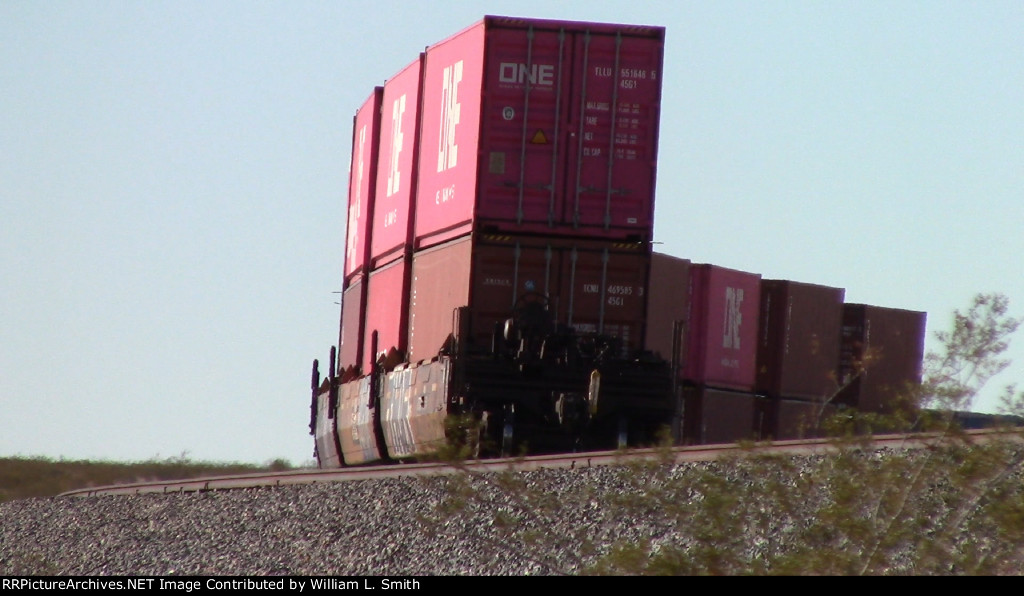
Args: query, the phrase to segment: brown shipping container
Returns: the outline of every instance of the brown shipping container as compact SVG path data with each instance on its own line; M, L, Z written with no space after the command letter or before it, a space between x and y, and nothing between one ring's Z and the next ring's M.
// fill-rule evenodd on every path
M381 104L380 147L370 249L371 267L376 269L412 251L412 212L416 181L421 84L423 54L384 84Z
M371 222L373 214L373 202L376 184L379 144L380 110L383 88L378 86L354 116L351 162L350 166L344 271L344 284L343 289L347 289L355 276L368 270Z
M424 69L421 137L415 215L416 250L436 245L472 231L551 234L635 241L649 241L653 227L655 177L665 28L660 27L540 20L490 16L427 49Z
M839 343L845 289L783 280L761 280L760 329L757 354L757 391L776 397L810 400L820 400L832 397L837 389Z
M407 349L410 258L407 256L370 273L368 280L365 322L363 338L362 374L370 373L373 362L394 348L400 359L404 359ZM376 353L373 352L373 332L377 333Z
M364 343L364 315L366 311L367 286L362 275L358 275L350 283L347 289L342 292L341 307L341 322L338 355L338 369L339 373L350 367L362 365L365 348ZM370 372L365 367L362 372Z
M410 360L414 362L436 356L448 337L456 333L456 308L469 306L467 349L489 349L497 327L501 328L517 307L531 301L546 303L557 323L568 325L581 332L597 332L621 338L625 351L642 347L645 321L645 290L650 258L644 245L633 243L613 243L563 238L540 238L485 235L466 237L415 254L413 260L409 344Z
M921 380L925 337L926 313L914 311L861 304L845 304L844 308L839 365L840 380L843 386L836 401L869 412L891 412L896 404L896 400L907 384L919 384Z
M647 303L646 348L670 361L674 353L681 357L682 345L674 346L676 339L675 326L685 324L689 307L689 272L691 261L655 252L651 258L651 269Z
M760 275L707 264L692 264L690 268L690 292L689 313L685 332L686 346L684 357L683 379L691 384L743 391L752 391L755 383L760 283Z
M830 403L772 398L769 402L770 406L770 411L769 415L771 432L763 438L777 440L789 440L813 438L821 438L827 435L823 426L829 418L833 416L839 411L836 405Z
M755 431L755 414L757 410L758 397L751 393L730 391L703 386L691 386L683 389L684 415L683 442L687 444L713 444L732 443L743 440L755 440L759 437Z

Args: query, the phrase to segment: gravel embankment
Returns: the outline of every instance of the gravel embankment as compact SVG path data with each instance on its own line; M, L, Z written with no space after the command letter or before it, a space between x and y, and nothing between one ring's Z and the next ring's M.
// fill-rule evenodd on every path
M638 544L648 539L655 544L686 545L694 540L686 525L663 508L611 506L612 502L627 495L650 494L652 487L697 472L714 472L724 478L751 473L714 462L673 467L651 485L636 481L643 475L623 473L621 466L532 472L516 475L536 498L523 510L512 497L498 477L472 480L484 500L471 498L456 507L458 514L439 519L438 505L461 493L453 487L459 476L393 479L205 493L27 499L0 504L0 575L323 575L346 576L471 575L544 575L582 572L614 544ZM751 558L770 545L785 545L785 535L793 535L794 524L768 510L763 517L772 523L751 524L746 540ZM803 458L789 474L806 474L822 462L819 458ZM515 527L527 531L510 540L502 522L519 521ZM695 494L684 486L676 493L681 502Z

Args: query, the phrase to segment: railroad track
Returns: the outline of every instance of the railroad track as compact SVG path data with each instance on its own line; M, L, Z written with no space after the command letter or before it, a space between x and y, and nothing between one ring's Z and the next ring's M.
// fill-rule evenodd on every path
M277 472L213 476L176 480L165 480L82 488L61 493L59 497L72 496L79 497L152 493L179 493L230 490L412 476L429 476L462 472L528 471L546 468L578 468L613 465L646 460L650 461L667 458L676 463L707 461L728 457L775 454L782 455L806 455L833 452L843 448L900 449L915 449L951 440L950 435L939 432L877 436L866 442L856 440L844 443L828 439L794 440L747 445L731 444L691 446L662 449L635 449L624 451L606 451L453 462L398 463L385 465L334 469L306 469ZM973 430L962 433L962 440L979 443L1002 437L1024 442L1019 430Z

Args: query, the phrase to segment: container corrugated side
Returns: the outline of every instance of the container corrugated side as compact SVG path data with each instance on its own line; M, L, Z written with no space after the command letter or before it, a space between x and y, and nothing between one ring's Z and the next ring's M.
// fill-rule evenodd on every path
M650 264L650 252L645 245L630 243L605 243L579 240L571 242L561 248L563 259L562 290L559 298L559 321L564 321L579 332L608 335L621 340L624 354L643 348L646 323L646 295Z
M378 268L412 251L413 209L417 174L419 123L423 54L386 82L383 88L380 131L381 138L370 251L370 258L373 268Z
M829 419L840 411L835 404L818 401L795 400L778 398L772 398L769 403L771 404L771 422L772 433L764 439L786 440L821 438L828 436L826 425Z
M652 256L647 302L646 348L667 360L672 360L674 352L680 358L682 351L682 344L676 345L677 341L682 341L682 334L677 339L675 331L678 324L685 324L689 308L689 278L690 260L654 252Z
M664 28L490 17L426 49L420 167L416 203L416 248L430 247L474 230L503 233L537 233L617 240L649 240L653 229L654 190L664 38Z
M415 253L413 260L412 293L410 320L410 358L414 361L435 357L449 335L456 334L455 310L460 307L469 306L469 336L465 341L468 350L490 349L496 328L501 328L519 306L532 301L542 302L552 314L556 323L573 327L580 333L600 333L620 338L625 352L643 347L645 295L650 256L643 245L632 243L613 243L554 237L543 238L505 235L473 235Z
M926 323L926 313L922 312L863 304L844 304L839 370L842 387L835 402L857 407L860 411L885 413L898 409L898 403L908 384L915 385L921 383Z
M755 428L755 414L759 397L751 393L731 391L702 386L691 386L683 389L684 413L683 444L724 444L757 439Z
M755 383L760 283L760 275L709 264L692 264L690 270L690 306L686 329L686 351L684 355L683 380L696 385L706 385L717 388L752 391Z
M342 292L341 305L341 317L339 337L338 362L338 372L344 371L349 368L361 366L365 349L364 342L364 316L366 311L367 285L363 276L358 274L351 282L348 288ZM363 368L361 372L366 373L370 369Z
M757 391L776 397L810 400L820 400L833 396L838 386L837 364L845 289L785 280L761 280L760 327L757 356Z
M379 147L380 109L383 87L377 87L356 113L353 119L353 132L347 212L346 243L344 250L344 282L343 289L347 289L355 276L368 270L371 223L373 214L373 203L376 184Z
M371 371L371 365L381 357L394 350L401 361L407 352L410 257L404 257L372 272L368 276L363 345L362 372L366 374ZM373 335L377 333L376 354L373 349Z
M409 361L414 362L435 357L450 335L457 335L456 309L469 304L472 244L472 239L468 236L440 246L415 252L412 258L412 267L409 312Z
M572 83L579 94L573 96L569 121L578 128L568 136L569 175L575 177L566 181L566 198L564 220L579 229L587 229L592 234L613 237L635 236L648 241L653 233L655 171L657 158L664 37L664 29L617 26L606 30L581 27L575 38L574 73Z

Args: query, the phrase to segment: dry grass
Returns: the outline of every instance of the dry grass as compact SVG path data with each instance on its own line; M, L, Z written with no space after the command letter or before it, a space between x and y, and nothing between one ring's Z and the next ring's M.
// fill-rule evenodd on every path
M165 459L130 463L99 461L86 461L56 460L39 457L16 457L0 458L0 502L25 498L54 496L74 489L125 483L159 480L170 480L205 476L266 471L281 471L294 468L289 462L280 459L261 465L233 463L193 462L182 456Z

